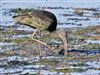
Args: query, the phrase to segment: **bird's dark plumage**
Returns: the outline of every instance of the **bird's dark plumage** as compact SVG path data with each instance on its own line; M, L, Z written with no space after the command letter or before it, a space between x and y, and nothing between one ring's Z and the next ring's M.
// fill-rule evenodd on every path
M13 17L17 22L22 24L27 25L33 28L35 28L39 30L49 30L47 31L52 32L56 30L57 24L57 20L54 14L48 11L40 10L36 10L30 13L20 15L14 16Z

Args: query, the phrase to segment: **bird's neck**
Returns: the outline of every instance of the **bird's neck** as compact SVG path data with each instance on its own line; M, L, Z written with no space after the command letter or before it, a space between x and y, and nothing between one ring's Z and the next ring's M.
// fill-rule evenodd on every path
M61 30L59 29L57 30L53 33L57 35L55 36L57 36L63 41L64 45L63 44L64 47L64 51L65 49L64 55L67 56L67 34L65 30Z

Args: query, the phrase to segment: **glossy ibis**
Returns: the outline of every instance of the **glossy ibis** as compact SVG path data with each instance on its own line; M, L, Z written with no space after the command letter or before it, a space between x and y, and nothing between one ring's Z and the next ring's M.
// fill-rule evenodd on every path
M36 29L33 34L32 39L42 44L47 46L49 48L53 50L55 50L49 46L45 43L41 41L34 38L34 36L38 30L40 32L45 30L46 31L51 32L49 33L54 34L60 38L61 38L64 44L64 48L65 52L64 50L64 55L67 56L67 38L66 40L67 36L66 31L62 29L56 29L57 27L57 20L56 16L52 13L48 11L40 10L34 10L36 11L32 11L31 13L16 15L18 16L13 16L13 17L17 23L20 23L20 25L26 25Z

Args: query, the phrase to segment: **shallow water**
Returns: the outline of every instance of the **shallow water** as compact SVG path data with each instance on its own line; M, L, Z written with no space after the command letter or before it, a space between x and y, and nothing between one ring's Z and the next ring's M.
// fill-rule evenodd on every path
M66 59L66 63L64 66L62 62L64 58L62 55L54 54L55 55L48 53L50 54L44 54L41 60L43 59L45 61L40 61L39 55L37 54L36 53L33 49L38 50L37 43L34 47L34 44L30 43L29 44L26 40L30 38L32 36L32 32L34 31L32 28L24 26L17 26L12 18L13 15L15 15L15 13L13 13L12 14L11 9L22 8L30 8L47 10L52 12L57 16L58 22L58 28L67 28L80 27L78 28L90 26L95 26L100 24L99 20L100 16L99 18L95 17L99 15L95 14L98 13L100 14L99 2L89 1L91 2L80 2L82 1L77 2L73 1L61 2L52 2L48 0L43 2L43 4L40 0L40 2L35 1L37 2L31 1L32 2L22 1L0 0L2 1L0 7L0 15L2 19L0 19L0 27L2 30L0 31L5 32L10 31L10 29L19 31L19 34L17 31L15 32L12 31L13 34L7 35L6 33L1 35L0 37L4 39L1 41L0 42L0 75L22 75L27 74L25 75L34 74L53 75L65 75L69 74L74 75L99 75L100 73L100 57L99 59L100 53L99 55L100 51L98 49L88 50L88 54L86 50L80 51L68 51L71 52L71 53L68 59L67 61ZM75 12L75 8L83 8L84 10L84 14L82 15L81 16L76 13ZM86 40L87 43L99 43L100 45L100 40ZM60 44L63 42L54 40L51 42L54 42ZM23 37L25 41L12 41L14 40L23 39ZM24 30L25 34L21 33L21 30ZM43 49L43 51L47 51L47 49ZM12 27L6 27L8 26L14 26ZM9 41L6 40L10 39L9 40ZM22 43L17 43L20 42ZM86 58L84 57L87 56ZM71 59L74 58L76 59ZM36 45L36 49L35 47ZM85 9L86 8L88 9ZM94 9L91 9L92 8ZM95 56L96 55L98 56ZM93 56L95 57L92 57Z
M2 1L1 4L2 4L1 7L1 12L0 12L2 19L0 20L0 24L3 25L9 26L7 25L13 25L13 21L15 21L11 18L13 17L11 16L15 14L11 12L10 13L11 9L20 8L27 8L31 9L29 8L40 9L47 10L53 12L56 16L58 20L58 28L73 27L84 27L94 25L98 25L99 23L99 19L97 18L93 18L93 17L95 13L99 13L100 9L99 8L99 2L75 2L74 1L72 2L68 1L70 2L66 1L68 2L52 2L44 1L42 4L42 1L38 2L38 1L36 2L32 1L34 2L18 1L19 2L15 1L16 2L12 1ZM95 9L95 11L89 10L84 10L84 14L81 16L77 15L75 12L75 8L82 8ZM70 20L70 19L74 19L75 20ZM15 5L16 3L16 7ZM52 5L54 6L51 6ZM77 20L78 19L80 20Z
M3 67L0 68L0 74L7 74L7 73L12 75L13 74L27 74L25 73L33 74L37 74L40 70L40 74L46 75L50 74L51 75L58 75L56 74L60 75L64 75L66 73L67 75L67 71L66 69L65 73L61 71L60 73L60 71L58 72L53 70L53 67L52 69L53 66L49 67L43 64L39 65L40 64L35 65L31 65L32 62L34 62L38 61L38 59L39 58L35 58L33 59L37 59L37 60L32 60L33 58L29 58L21 57L17 56L14 56L10 57L6 58L6 59L6 63L1 63L0 62L0 67L1 65L2 64L2 66L5 65L7 66ZM92 75L90 74L96 75L100 74L100 70L97 69L100 68L99 65L100 67L100 62L96 61L84 61L86 62L82 61L72 61L68 62L68 63L72 64L64 69L70 68L68 69L77 69L77 70L72 72L68 72L68 74L75 75L80 75L78 74L84 75L88 74ZM10 63L11 64L7 64L10 62L12 61L13 64L14 61L19 61L21 62L14 64L16 65L14 65ZM63 68L57 67L54 68L57 69L61 69ZM5 60L5 59L0 59L0 60L4 61L2 60ZM25 66L25 60L27 63ZM81 64L82 65L77 65L77 64ZM57 59L58 60L61 58ZM49 59L51 59L50 57ZM23 60L24 62L22 62ZM76 63L76 67L75 65Z

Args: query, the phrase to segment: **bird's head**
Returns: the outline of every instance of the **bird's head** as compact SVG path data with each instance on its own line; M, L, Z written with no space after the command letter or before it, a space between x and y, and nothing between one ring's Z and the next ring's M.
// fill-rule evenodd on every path
M54 31L54 35L55 34L63 40L63 39L68 37L68 32L66 30L62 29L56 29L58 30Z

